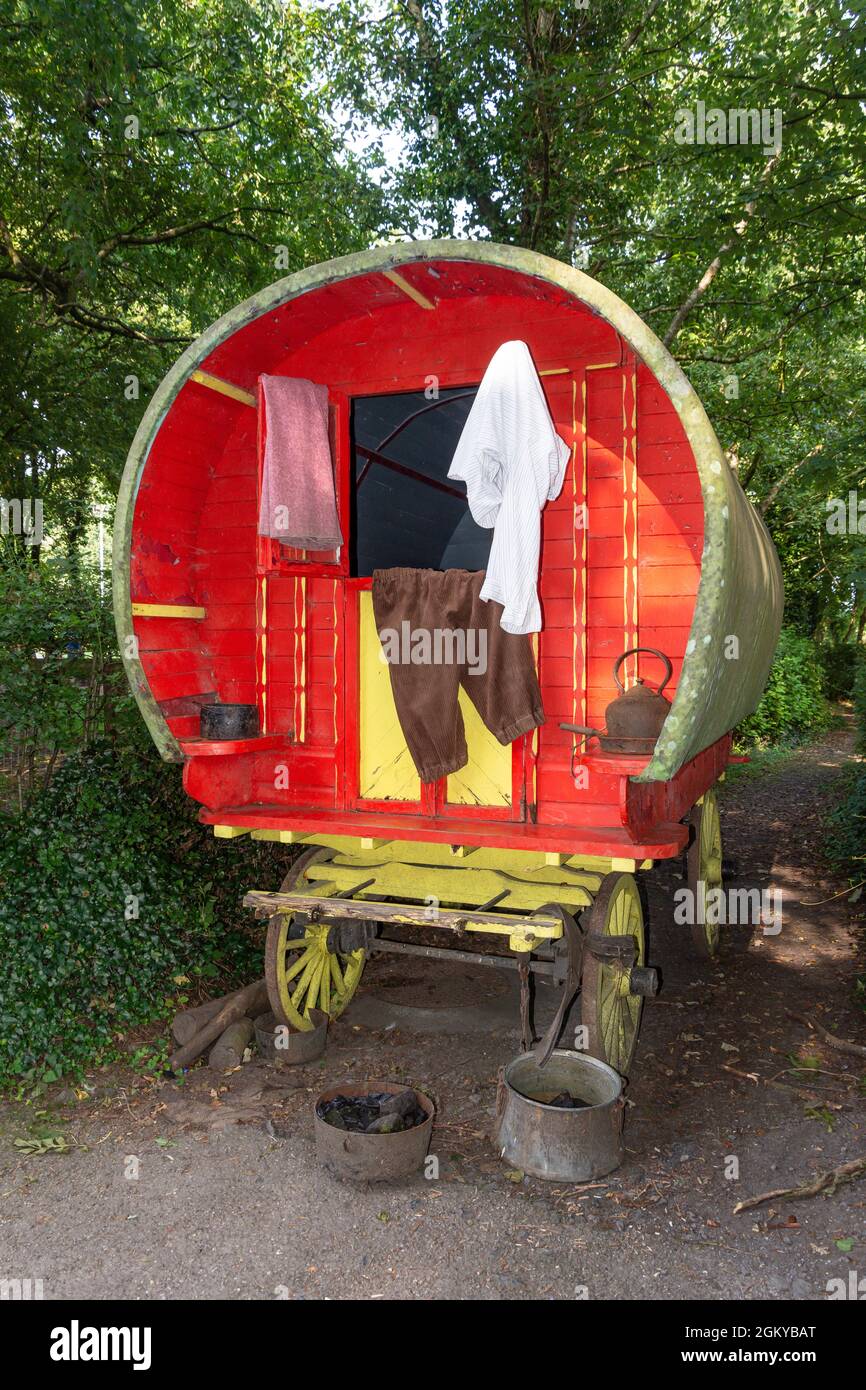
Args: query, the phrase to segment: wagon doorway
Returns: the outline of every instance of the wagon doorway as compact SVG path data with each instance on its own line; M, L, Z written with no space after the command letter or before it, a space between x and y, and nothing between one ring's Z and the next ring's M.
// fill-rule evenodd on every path
M399 806L427 814L453 814L479 807L510 820L522 817L521 785L515 778L515 749L501 745L485 727L462 688L459 697L469 756L466 766L434 786L421 784L404 738L394 704L388 670L374 622L371 588L373 570L397 568L482 570L487 564L493 533L474 524L462 485L447 479L447 471L477 390L473 386L354 398L351 406L351 531L349 616L354 618L357 648L356 687L358 745L355 751L358 807Z

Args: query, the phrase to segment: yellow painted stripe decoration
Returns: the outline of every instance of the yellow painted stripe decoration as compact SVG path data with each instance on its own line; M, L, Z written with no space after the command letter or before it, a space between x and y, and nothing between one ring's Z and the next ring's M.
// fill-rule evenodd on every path
M577 471L577 381L572 383L572 426L573 436L572 459L572 496L573 516L572 539L573 543L572 607L573 645L572 657L573 677L573 722L578 723L578 645L580 638L579 632L578 595L579 578L578 571L578 532L581 527L582 518L579 510L580 504ZM582 380L582 394L585 395L585 374Z
M268 581L266 576L262 576L261 583L261 597L259 643L260 677L260 697L262 724L262 732L266 734L269 730L268 719L268 678L267 655L268 627Z
M239 386L200 370L196 370L191 373L190 379L198 384L255 409L257 405L256 397Z
M333 706L333 728L335 749L339 741L338 724L338 670L339 638L337 600L337 583L336 578L333 582L333 607L332 611L333 621L334 649L334 659L333 663L334 677ZM337 767L335 761L335 777L337 774Z
M581 708L580 723L586 726L588 709L587 634L588 545L588 538L590 522L586 502L588 495L588 410L586 377L584 376L582 387L582 517L583 524L581 576L582 597L580 627L581 647Z
M622 369L622 437L623 503L623 623L624 650L635 647L638 641L637 600L637 478L636 455L636 376L633 364ZM638 658L633 656L627 664L623 676L623 684L627 687L637 680Z
M425 310L435 310L436 305L431 301L420 291L413 286L397 270L387 270L383 272L384 276L408 297Z
M132 602L132 615L143 617L160 617L182 619L202 619L206 617L206 608L192 605L165 604L141 602Z
M294 734L296 743L304 743L306 735L306 577L294 579L293 626L294 660L293 669L295 690L294 695Z

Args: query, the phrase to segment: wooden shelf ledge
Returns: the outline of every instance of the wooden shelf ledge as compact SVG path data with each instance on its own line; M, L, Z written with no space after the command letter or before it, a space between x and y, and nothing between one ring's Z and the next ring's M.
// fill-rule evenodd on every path
M290 748L290 735L277 733L236 740L209 740L198 737L179 738L178 742L184 754L189 757L217 757L275 750L282 747Z

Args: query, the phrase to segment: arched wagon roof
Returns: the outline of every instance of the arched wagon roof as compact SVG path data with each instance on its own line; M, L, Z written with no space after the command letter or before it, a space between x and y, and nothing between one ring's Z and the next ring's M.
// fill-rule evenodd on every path
M762 521L746 497L721 448L701 402L680 367L648 326L615 294L582 272L530 251L486 242L439 240L385 246L316 265L278 281L229 311L202 334L175 363L153 396L134 439L123 474L116 511L113 563L115 617L122 652L133 630L130 591L130 547L136 498L153 442L176 397L192 375L235 334L288 303L352 279L427 261L462 263L463 273L483 275L489 266L560 288L613 327L654 375L674 406L693 453L702 491L705 525L701 575L684 663L673 706L641 780L664 780L753 711L763 691L781 624L782 584L779 561ZM124 663L143 717L164 758L180 759L181 752L150 690L142 665L133 654ZM283 346L294 322L291 316L281 327ZM322 310L339 315L339 298Z

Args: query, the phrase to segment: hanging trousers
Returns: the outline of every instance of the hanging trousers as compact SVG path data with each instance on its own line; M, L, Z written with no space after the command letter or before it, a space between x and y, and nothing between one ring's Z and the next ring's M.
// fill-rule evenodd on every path
M396 710L406 743L422 781L430 783L462 768L468 761L464 724L457 700L462 686L487 728L504 745L544 723L545 718L529 636L506 633L501 627L502 604L479 598L486 573L480 571L397 568L373 572L372 599L376 626L389 671Z

